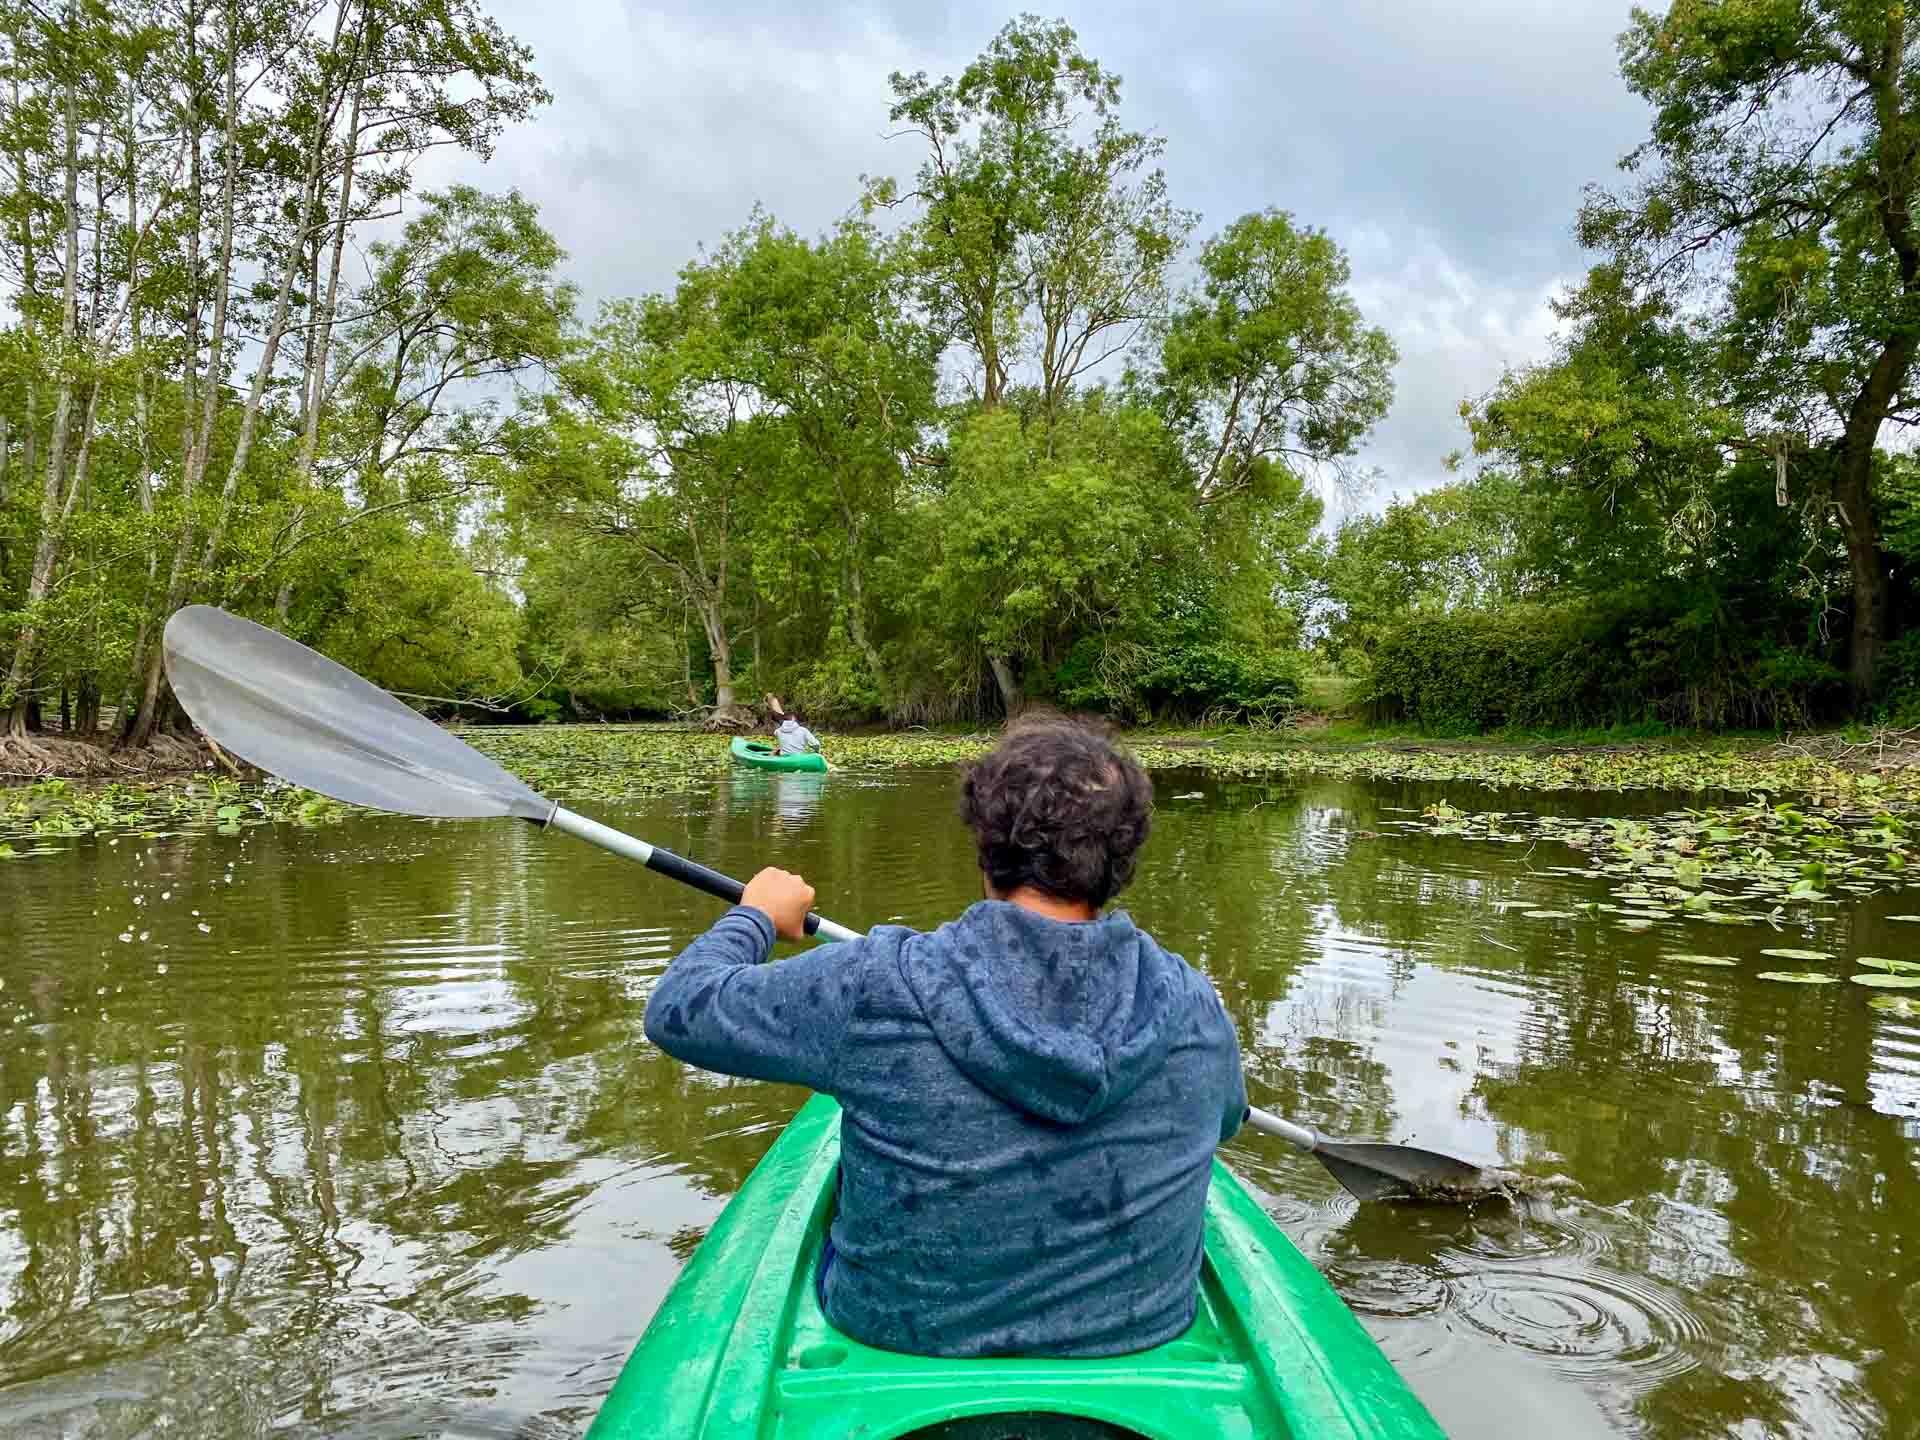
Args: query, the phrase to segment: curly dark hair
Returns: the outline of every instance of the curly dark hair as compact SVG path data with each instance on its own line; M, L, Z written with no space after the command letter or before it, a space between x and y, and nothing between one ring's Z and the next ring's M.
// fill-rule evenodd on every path
M1140 765L1092 725L1055 715L1037 715L1014 723L994 750L967 768L962 786L961 817L974 833L980 866L995 893L1005 895L1028 885L1056 898L1103 906L1131 881L1138 851L1150 832L1152 787Z

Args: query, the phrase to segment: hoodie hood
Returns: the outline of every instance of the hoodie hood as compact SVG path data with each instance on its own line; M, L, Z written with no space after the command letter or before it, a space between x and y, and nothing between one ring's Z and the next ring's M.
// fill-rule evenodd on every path
M1125 1099L1164 1064L1176 1029L1181 965L1119 910L1084 924L1053 920L1004 901L982 901L937 932L943 944L916 946L902 969L945 1054L975 1083L1022 1111L1058 1124L1080 1124Z

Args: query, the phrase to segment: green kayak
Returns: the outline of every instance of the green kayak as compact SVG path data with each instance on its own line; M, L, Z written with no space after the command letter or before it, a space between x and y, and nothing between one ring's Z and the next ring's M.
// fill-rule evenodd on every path
M731 743L730 750L733 761L752 767L774 771L797 772L824 772L829 769L826 760L820 754L783 755L773 746L736 736Z
M1435 1422L1327 1283L1217 1161L1207 1211L1200 1305L1194 1325L1177 1340L1136 1355L1092 1360L1017 1359L945 1360L874 1350L833 1329L817 1303L813 1280L831 1212L839 1151L840 1108L831 1098L816 1095L796 1115L700 1244L637 1345L590 1430L589 1440L677 1437L681 1440L1016 1440L1254 1440L1259 1437L1323 1440L1444 1440Z

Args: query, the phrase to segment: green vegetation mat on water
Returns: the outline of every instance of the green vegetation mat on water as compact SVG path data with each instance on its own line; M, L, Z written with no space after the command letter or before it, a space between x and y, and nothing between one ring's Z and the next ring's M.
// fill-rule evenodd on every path
M1128 737L1130 748L1151 771L1193 771L1244 782L1280 781L1294 775L1468 784L1543 792L1661 790L1728 802L1650 821L1566 820L1439 807L1406 825L1440 834L1508 842L1557 840L1672 883L1640 909L1657 910L1698 898L1703 881L1741 876L1823 889L1823 873L1800 874L1808 864L1839 865L1841 887L1882 884L1904 870L1920 819L1920 766L1872 772L1814 756L1769 754L1754 748L1661 747L1519 753L1482 748L1403 745L1349 747L1285 744L1252 734L1190 735L1147 733ZM0 859L24 857L69 837L97 833L157 836L189 828L227 829L267 823L325 824L349 812L347 808L291 787L203 776L169 782L94 785L58 780L0 789ZM469 728L462 737L543 792L576 803L606 803L702 787L728 772L728 737L664 726L580 726ZM983 733L826 737L826 749L837 770L853 773L948 766L983 755L996 737Z

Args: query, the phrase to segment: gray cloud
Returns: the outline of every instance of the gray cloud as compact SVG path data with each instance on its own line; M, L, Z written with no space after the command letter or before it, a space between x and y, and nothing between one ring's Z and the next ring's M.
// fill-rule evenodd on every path
M1392 332L1402 352L1396 407L1362 458L1384 474L1369 504L1440 482L1442 456L1465 443L1456 407L1497 380L1502 368L1540 357L1552 328L1545 300L1583 267L1569 228L1582 184L1609 177L1619 156L1645 133L1647 115L1616 77L1614 37L1628 17L1622 0L1349 0L1194 0L1170 7L1161 0L1068 11L1086 49L1125 77L1124 118L1167 137L1166 169L1177 200L1201 213L1202 236L1248 211L1274 205L1331 232L1353 257L1354 290L1369 318ZM506 29L531 44L556 103L502 138L490 162L435 156L421 176L429 185L457 177L529 194L572 255L571 272L591 301L667 288L679 266L760 204L803 233L824 229L853 204L860 173L908 174L919 159L909 140L887 141L888 72L961 68L1008 17L949 5L860 3L811 14L762 0L705 5L497 0L492 9Z

